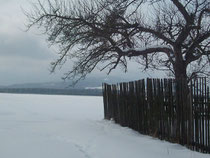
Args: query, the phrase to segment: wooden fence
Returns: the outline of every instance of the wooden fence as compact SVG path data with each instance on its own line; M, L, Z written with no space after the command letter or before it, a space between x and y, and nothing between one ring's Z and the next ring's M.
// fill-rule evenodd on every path
M121 83L113 85L103 84L104 110L105 119L112 119L117 123L123 126L129 127L143 134L149 135L172 142L179 143L186 146L190 149L206 153L210 153L210 93L205 78L200 78L191 82L190 85L186 85L182 80L176 81L172 79L152 79L142 80L126 83Z

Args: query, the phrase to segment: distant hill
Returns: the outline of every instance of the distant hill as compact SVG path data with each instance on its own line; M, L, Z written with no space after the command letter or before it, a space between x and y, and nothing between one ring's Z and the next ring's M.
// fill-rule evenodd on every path
M63 82L56 82L36 83L15 84L6 86L0 86L0 93L6 93L35 94L47 94L66 95L87 95L98 96L102 95L102 83L109 83L109 84L126 81L129 81L124 79L115 77L108 78L96 77L93 77L82 80L75 85L76 86L70 86L73 84L69 81Z
M72 86L72 82L68 80L67 81L59 82L54 82L36 83L30 83L18 84L14 84L6 86L0 86L0 88L35 88L52 89L101 89L98 87L101 87L104 82L112 84L113 83L121 82L125 81L129 81L128 80L116 77L109 77L105 78L99 77L91 77L89 78L84 79L86 80L82 80L79 82L74 86Z

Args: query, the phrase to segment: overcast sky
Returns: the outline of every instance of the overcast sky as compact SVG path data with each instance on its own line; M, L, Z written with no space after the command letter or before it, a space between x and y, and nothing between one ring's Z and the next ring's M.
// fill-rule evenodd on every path
M49 48L44 36L39 35L38 30L33 30L28 32L24 32L26 22L26 18L21 9L22 8L30 9L30 1L37 1L35 0L0 0L0 85L6 85L20 83L50 82L53 81L60 81L63 74L71 65L67 65L60 71L58 71L54 74L50 74L50 62L56 58L56 48ZM145 74L143 75L136 65L132 64L132 65L129 69L129 73L125 75L118 70L115 71L110 75L115 76L127 77L132 79L144 78ZM91 76L101 75L105 75L105 73L94 72Z

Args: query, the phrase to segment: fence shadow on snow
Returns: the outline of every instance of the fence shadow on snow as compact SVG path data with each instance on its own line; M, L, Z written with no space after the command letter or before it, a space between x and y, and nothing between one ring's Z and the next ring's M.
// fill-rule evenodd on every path
M111 85L103 84L104 110L105 119L112 119L117 123L123 126L129 127L143 134L149 135L172 142L179 143L186 146L190 149L206 153L210 153L210 98L209 87L207 87L206 78L200 78L195 80L194 80L188 85L184 84L183 80L174 81L174 79L150 79L142 80L126 83L122 83Z

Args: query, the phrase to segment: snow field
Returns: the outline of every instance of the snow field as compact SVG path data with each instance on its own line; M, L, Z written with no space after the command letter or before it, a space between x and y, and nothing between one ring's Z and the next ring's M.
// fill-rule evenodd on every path
M110 121L103 120L103 101L102 97L70 96L40 95L34 95L0 94L0 158L209 158L210 154L203 154L191 151L177 144L173 144L150 137L142 135L130 129L122 127Z

